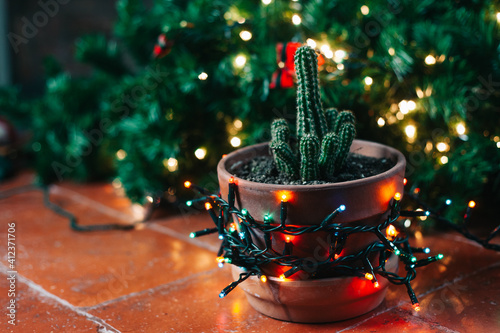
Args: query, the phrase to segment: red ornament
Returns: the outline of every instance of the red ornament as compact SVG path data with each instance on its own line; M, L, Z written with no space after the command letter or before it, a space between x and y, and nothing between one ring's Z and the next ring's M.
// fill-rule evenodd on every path
M295 67L294 61L295 51L303 44L296 42L289 42L287 43L278 43L276 47L277 55L277 61L279 69L275 73L274 71L270 85L270 89L281 88L289 88L293 87L294 83ZM318 57L318 66L321 66L326 62L321 54Z
M160 34L157 39L157 43L154 47L153 52L153 57L157 59L162 58L170 53L174 43L170 40L168 40L165 34Z

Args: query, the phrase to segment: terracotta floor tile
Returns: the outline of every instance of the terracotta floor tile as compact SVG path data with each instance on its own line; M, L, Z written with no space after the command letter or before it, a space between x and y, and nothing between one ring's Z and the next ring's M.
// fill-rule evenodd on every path
M4 307L10 299L7 295L9 288L9 284L7 280L7 275L0 273L0 295L2 295L2 322L0 325L2 332L92 332L96 331L100 324L87 319L84 315L71 310L57 302L43 295L38 291L34 290L18 280L15 287L17 310L15 326L9 324Z
M208 228L213 228L215 226L209 215L205 212L197 213L187 212L167 219L165 219L154 221L150 224L155 224L174 232L188 238L190 233ZM210 234L212 235L207 235L190 240L190 242L198 246L209 249L215 252L219 249L221 242L217 234Z
M86 233L78 233L70 230L67 220L55 214L44 207L40 193L33 192L7 199L0 200L0 220L17 221L16 227L19 273L39 284L49 291L75 305L82 306L94 305L107 300L167 283L215 267L215 261L212 253L166 235L148 229L129 231L117 231ZM55 202L78 216L83 224L117 222L113 218L93 210L87 206L76 203L67 198L54 198ZM1 246L0 255L5 263L6 248ZM6 238L6 227L0 230L0 239Z
M495 267L483 270L472 276L449 284L444 287L422 298L420 302L423 310L418 314L421 318L429 322L438 322L443 325L457 331L464 332L496 332L500 331L500 263Z
M370 318L378 312L380 308L363 316L346 321L327 324L299 324L280 321L264 316L253 309L247 301L241 289L236 289L223 299L218 299L218 293L231 282L230 271L226 268L204 273L185 281L159 287L155 290L94 307L89 312L94 315L104 319L110 324L121 330L129 332L142 332L146 330L153 332L274 332L282 330L290 333L317 332L332 332L348 328ZM370 329L381 329L382 322L374 322L370 325L365 325L360 332ZM399 327L404 327L404 323L400 320ZM419 327L429 327L428 332L432 331L429 325Z

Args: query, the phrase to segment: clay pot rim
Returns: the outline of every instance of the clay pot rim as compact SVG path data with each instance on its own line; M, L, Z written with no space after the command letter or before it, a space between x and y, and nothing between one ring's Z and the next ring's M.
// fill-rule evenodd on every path
M392 157L396 157L396 164L391 168L385 172L364 178L353 180L334 183L307 185L295 185L273 184L256 182L243 179L231 173L227 170L226 165L230 160L239 159L239 155L243 154L248 151L260 149L261 147L268 146L268 142L252 145L238 149L230 153L219 161L217 168L219 175L226 179L232 178L233 176L238 186L251 187L258 187L262 189L268 189L269 191L282 190L297 192L326 189L341 189L349 187L366 185L380 181L382 179L388 178L405 166L405 156L398 150L390 146L370 141L357 139L353 141L363 146L373 146L387 151Z

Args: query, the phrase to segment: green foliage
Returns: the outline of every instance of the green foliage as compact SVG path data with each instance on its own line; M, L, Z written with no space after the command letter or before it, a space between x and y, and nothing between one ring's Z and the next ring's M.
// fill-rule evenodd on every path
M393 146L404 152L408 161L407 177L411 185L420 187L423 199L443 199L450 193L458 207L474 198L482 208L490 201L493 208L500 203L499 121L500 89L499 25L496 19L498 6L489 1L391 1L371 0L363 3L325 0L273 1L267 6L260 1L198 0L155 0L148 2L137 0L119 0L117 4L117 17L114 32L81 38L76 47L77 57L95 70L89 77L73 78L54 62L47 62L47 89L42 97L30 101L12 89L0 94L0 112L21 128L31 128L33 135L25 149L33 156L37 174L47 182L58 178L51 164L56 161L68 166L66 160L70 155L82 162L64 174L64 179L87 179L109 174L121 182L131 198L140 202L148 193L177 187L186 177L196 182L213 182L216 177L206 171L213 170L221 155L232 150L229 140L236 135L245 145L269 140L268 123L274 118L294 119L289 111L297 107L295 89L269 89L270 80L278 68L275 43L313 39L322 51L326 44L334 54L341 49L347 53L342 59L324 57L325 63L318 71L321 89L306 85L303 91L313 90L312 96L302 95L301 103L315 105L333 105L354 111L357 121L357 136ZM320 118L310 121L320 141L318 163L323 176L333 173L339 161L330 155L339 147L341 135L348 141L351 131L335 127L336 111L328 109L324 112L326 125L337 137L325 133ZM281 140L270 144L290 174L300 178L300 139L293 145L282 144L291 131L280 127L276 134ZM101 120L109 120L101 142L87 155L88 140L83 133L100 128ZM153 48L161 32L174 43L170 53L161 59L152 57ZM178 171L169 171L162 162L174 157L178 162ZM398 105L403 100L415 102L415 107L404 114ZM297 73L313 83L315 67ZM193 154L200 147L207 149L207 156L199 161ZM236 55L244 55L247 61L242 68L234 65ZM415 137L408 138L404 130L409 124L416 127ZM244 42L239 35L244 30L252 32L252 39ZM291 19L294 14L301 15L302 23L294 26ZM446 142L448 151L436 150L437 142ZM463 124L466 130L463 136L457 133L456 124ZM122 148L127 154L124 159L117 159L116 152ZM369 7L369 14L360 13L360 5ZM209 76L205 81L197 78L202 71ZM241 119L243 127L237 129L232 123ZM369 87L363 79L368 76L374 81ZM436 60L428 65L425 60L430 55Z
M300 177L302 181L322 180L329 180L342 168L355 135L355 118L351 111L338 112L335 108L328 109L324 112L321 103L319 90L317 53L309 46L302 46L297 49L295 56L295 66L297 74L297 139L299 143ZM296 179L298 162L294 157L289 141L289 130L285 119L275 119L271 126L271 132L272 138L270 146L278 169L282 175L291 179Z

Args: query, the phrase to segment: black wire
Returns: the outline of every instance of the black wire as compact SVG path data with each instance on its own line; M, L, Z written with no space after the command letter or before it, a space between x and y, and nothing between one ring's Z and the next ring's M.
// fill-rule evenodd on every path
M154 208L148 211L145 217L142 221L127 225L111 223L110 224L82 225L78 224L78 220L75 215L62 208L50 200L49 186L37 186L33 184L15 187L11 189L0 192L0 199L5 199L17 195L32 191L43 191L43 200L44 206L59 215L67 219L72 230L80 232L100 231L117 230L133 230L137 225L147 221L150 217Z

